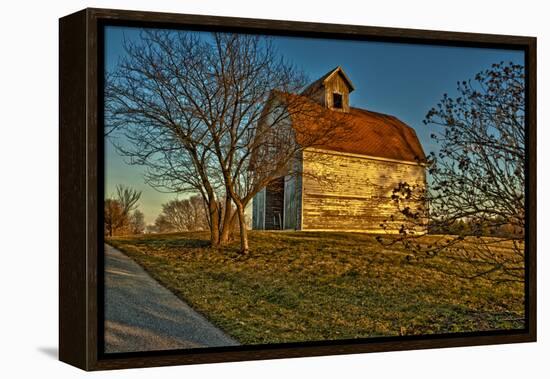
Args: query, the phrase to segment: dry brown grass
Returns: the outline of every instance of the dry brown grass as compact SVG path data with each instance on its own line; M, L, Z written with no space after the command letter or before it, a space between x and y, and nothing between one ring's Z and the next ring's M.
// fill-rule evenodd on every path
M383 248L372 235L349 233L303 232L268 232L252 231L250 235L251 254L239 256L237 244L221 249L208 248L207 233L187 233L118 238L107 242L127 253L155 278L229 334L244 344L255 344L404 335L482 331L524 328L524 289L522 283L506 283L498 284L481 279L469 280L444 274L439 269L454 262L443 259L430 260L429 265L407 261L407 251Z

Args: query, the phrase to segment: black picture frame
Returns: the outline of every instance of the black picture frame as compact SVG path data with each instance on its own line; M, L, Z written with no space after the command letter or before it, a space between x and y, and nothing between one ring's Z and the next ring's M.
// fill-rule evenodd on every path
M344 354L527 342L536 342L536 37L526 37L404 29L207 16L89 8L61 18L59 22L59 124L60 132L59 165L60 173L59 188L60 220L59 245L59 360L86 370L97 370L280 358ZM103 73L103 28L107 25L114 25L201 30L216 30L283 35L454 46L468 46L520 50L525 52L527 121L526 202L526 276L525 291L526 329L514 330L422 336L370 338L363 340L350 340L216 348L153 352L104 354L102 350L103 312L103 259L102 254L103 166L102 99Z

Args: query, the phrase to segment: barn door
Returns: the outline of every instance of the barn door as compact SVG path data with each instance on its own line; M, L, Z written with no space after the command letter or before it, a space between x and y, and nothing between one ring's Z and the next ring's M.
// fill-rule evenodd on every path
M266 188L257 193L253 199L253 228L257 230L263 230L265 223L265 198Z
M296 229L297 223L297 210L296 187L296 179L291 176L285 176L284 197L284 229Z

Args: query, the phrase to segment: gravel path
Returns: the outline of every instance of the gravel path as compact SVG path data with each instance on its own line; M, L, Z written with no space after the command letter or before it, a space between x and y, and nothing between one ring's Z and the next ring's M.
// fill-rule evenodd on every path
M202 347L227 346L239 345L236 341L229 337L155 280L136 263L118 250L105 244L105 349L106 353L163 350Z

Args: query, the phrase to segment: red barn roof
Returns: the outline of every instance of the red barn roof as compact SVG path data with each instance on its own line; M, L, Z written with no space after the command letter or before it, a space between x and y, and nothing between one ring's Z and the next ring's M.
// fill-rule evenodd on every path
M328 109L314 102L305 96L280 92L278 97L288 103L297 104L307 103L310 109L319 108L314 117L309 111L307 115L300 112L291 113L293 127L296 131L298 143L303 143L304 135L308 135L318 129L320 124L337 121L340 125L330 137L323 140L318 144L314 144L310 147L348 153L413 162L426 162L426 157L419 140L414 130L396 117L359 108L351 107L349 112L345 113Z
M393 116L352 107L348 113L350 120L349 126L351 130L349 132L351 138L339 139L338 138L322 147L327 149L350 153L400 160L415 162L425 162L426 158L423 149L413 128L410 127L397 118Z

